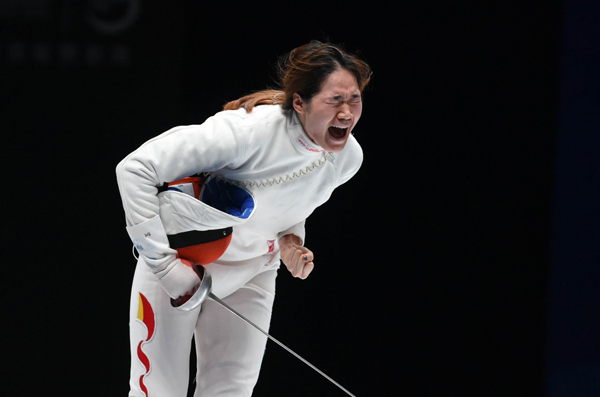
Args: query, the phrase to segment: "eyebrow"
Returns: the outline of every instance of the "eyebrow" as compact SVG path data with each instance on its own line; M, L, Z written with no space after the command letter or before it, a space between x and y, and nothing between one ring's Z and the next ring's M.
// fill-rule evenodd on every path
M343 99L343 95L338 95L340 94L330 97L335 100L339 100ZM353 94L349 96L351 97L349 98L354 99L359 98L362 96L359 94Z

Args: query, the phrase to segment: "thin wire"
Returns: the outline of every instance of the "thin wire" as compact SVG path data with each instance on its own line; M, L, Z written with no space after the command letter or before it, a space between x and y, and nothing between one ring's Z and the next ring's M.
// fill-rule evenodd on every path
M357 397L352 394L346 389L323 372L306 360L289 348L270 335L258 326L232 308L222 300L214 295L211 291L208 295L209 298L218 303L235 315L237 316L262 333L266 336L271 340L286 350L300 360L317 372L327 379L350 396Z

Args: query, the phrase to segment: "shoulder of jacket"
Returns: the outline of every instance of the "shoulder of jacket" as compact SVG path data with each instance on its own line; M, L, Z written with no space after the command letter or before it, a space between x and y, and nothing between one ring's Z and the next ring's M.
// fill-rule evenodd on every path
M254 125L268 122L279 121L285 123L287 118L285 113L279 106L267 105L261 105L256 107L249 113L243 108L236 110L225 110L216 114L215 117L225 119L229 119L235 122L242 127L249 127Z
M359 143L353 135L350 136L344 149L339 153L343 157L347 157L351 159L355 159L362 160L363 156L363 152L362 148Z
M354 175L360 168L363 162L363 152L361 147L357 140L351 134L343 150L339 152L330 154L330 161L332 161L336 169L339 179L340 184L344 183Z

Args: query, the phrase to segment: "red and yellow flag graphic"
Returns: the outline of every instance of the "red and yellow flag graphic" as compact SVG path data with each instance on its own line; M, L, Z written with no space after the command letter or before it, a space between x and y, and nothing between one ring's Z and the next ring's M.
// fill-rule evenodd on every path
M146 396L148 396L148 392L143 380L150 370L150 363L149 359L142 349L142 344L147 343L153 336L155 329L155 314L151 305L147 299L142 293L139 293L139 299L138 318L146 327L148 331L148 337L144 340L140 341L137 348L137 354L140 361L144 366L146 371L140 378L139 381L140 387Z

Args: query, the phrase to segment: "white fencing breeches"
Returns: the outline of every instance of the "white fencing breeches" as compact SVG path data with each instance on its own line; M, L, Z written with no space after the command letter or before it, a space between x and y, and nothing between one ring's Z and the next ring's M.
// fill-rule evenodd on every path
M213 301L207 299L200 308L187 312L180 311L171 307L169 297L160 286L156 277L140 257L133 280L130 311L131 376L129 397L186 397L189 378L189 362L192 337L195 338L197 358L196 397L239 396L250 396L257 381L267 339L264 335ZM269 327L275 291L275 280L279 263L279 259L269 261L268 265L235 267L235 277L230 277L233 269L228 266L212 264L207 266L213 278L213 292L250 320L265 330Z

